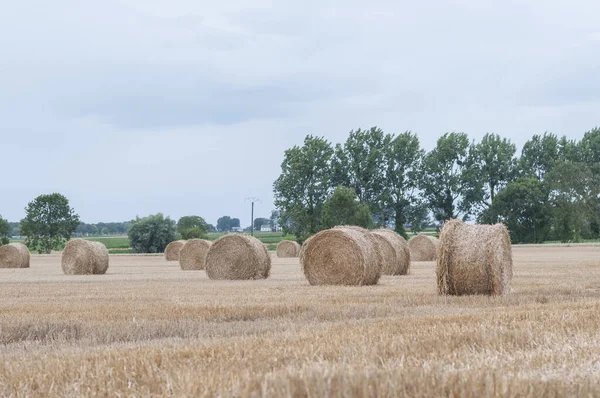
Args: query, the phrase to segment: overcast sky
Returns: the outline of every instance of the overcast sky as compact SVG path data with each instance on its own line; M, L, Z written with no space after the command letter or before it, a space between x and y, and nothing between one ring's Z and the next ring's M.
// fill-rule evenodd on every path
M108 0L92 2L70 0L40 1L2 1L0 18L0 151L2 157L0 214L12 222L23 218L25 205L40 193L60 192L67 196L84 222L119 221L161 212L176 219L184 215L200 215L213 224L222 214L241 218L243 225L249 225L249 206L243 200L251 195L262 199L254 214L268 217L273 207L272 185L279 173L284 150L301 142L306 134L324 136L334 143L343 141L350 130L377 125L388 132L414 131L428 150L443 132L463 131L476 140L489 131L509 137L520 147L529 136L547 131L577 139L600 122L600 4L597 0L547 1L486 0L402 1L276 1Z

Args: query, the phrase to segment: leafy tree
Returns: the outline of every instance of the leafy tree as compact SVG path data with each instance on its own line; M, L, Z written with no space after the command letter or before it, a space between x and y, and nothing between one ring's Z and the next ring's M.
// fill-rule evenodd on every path
M417 204L414 204L408 207L406 213L405 218L407 223L410 224L410 231L415 234L425 229L430 222L429 215L429 210L424 202L417 202ZM404 228L401 230L404 231Z
M21 227L19 222L11 222L9 223L11 228L9 236L20 236L21 234Z
M390 146L391 137L375 126L370 129L351 131L344 145L336 144L335 155L332 160L332 185L336 186L341 185L353 188L359 200L363 203L367 204L380 225L387 222L384 205L384 199L386 184L386 149Z
M254 221L254 230L256 231L260 231L263 225L271 226L271 222L270 219L262 218L256 218Z
M338 225L353 225L367 228L371 227L373 223L371 214L367 205L364 204L359 201L354 190L343 186L338 186L332 194L327 200L324 205L323 212L323 226L326 228L332 228Z
M421 221L427 217L427 209L421 199L419 188L422 171L422 164L425 151L421 149L418 137L409 131L394 137L390 136L385 140L390 143L386 146L385 155L386 170L385 175L385 187L383 201L385 208L392 213L396 232L406 238L405 224L409 223L416 228L420 228Z
M519 166L522 176L534 176L541 180L544 178L545 174L550 171L559 157L559 149L557 136L551 133L546 132L542 135L535 135L528 141L524 144L519 162Z
M177 239L177 228L175 222L168 217L165 218L161 213L143 218L137 218L129 230L128 234L131 247L134 253L162 253L169 243Z
M26 209L26 216L21 222L22 234L26 236L26 244L30 249L39 251L37 253L50 253L52 249L57 249L68 240L75 231L79 223L79 217L69 205L68 199L64 196L58 193L39 196L29 203Z
M512 243L541 243L547 238L551 224L551 211L548 205L548 193L543 183L534 177L525 177L510 183L502 190L498 192L492 205L484 211L480 218L481 223L494 223L498 220L506 225L510 232Z
M185 216L180 218L177 224L177 231L181 234L182 238L186 240L191 239L198 239L205 238L209 228L207 223L202 217L198 216Z
M575 140L569 140L563 135L560 139L558 143L558 160L563 161L579 162L582 160L581 157L580 148L578 144Z
M292 232L297 238L299 242L303 242L309 236L321 230L323 205L328 196L331 185L331 160L334 151L330 143L323 138L315 137L310 135L305 138L303 147L296 146L285 151L284 159L281 166L282 172L279 178L273 184L275 199L274 203L280 212L280 220L286 233Z
M224 216L220 218L219 218L217 222L217 228L219 231L226 232L231 231L232 226L231 217L229 216Z
M469 189L475 182L468 179L467 167L469 143L466 133L447 133L440 137L435 148L424 157L424 173L422 185L427 203L434 216L435 220L439 222L458 217L458 214L462 214L466 217L470 212L469 202L462 201Z
M514 179L517 159L515 158L516 146L507 139L495 134L488 133L482 139L480 143L472 145L469 154L469 162L465 171L465 175L470 183L467 189L467 193L465 199L473 209L482 211L488 208L493 202L497 192L503 188Z
M579 156L579 160L585 163L596 173L600 173L600 128L597 127L585 133L584 136L577 147L577 152ZM568 161L572 159L564 159Z
M11 227L10 223L7 220L3 219L0 215L0 243L1 245L5 245L9 243L9 242Z
M587 164L572 162L563 162L555 165L552 171L548 173L546 180L550 193L550 199L554 212L554 236L564 242L573 240L580 241L584 232L588 231L591 227L590 222L597 219L597 209L600 181L600 176L591 169Z

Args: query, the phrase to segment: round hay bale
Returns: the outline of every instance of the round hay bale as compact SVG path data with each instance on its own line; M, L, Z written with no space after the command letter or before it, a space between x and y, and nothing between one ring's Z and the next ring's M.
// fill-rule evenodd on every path
M374 255L376 259L376 266L367 269L367 278L364 285L373 285L377 284L382 274L381 271L384 267L385 260L383 254L383 248L380 242L376 236L370 231L362 227L350 225L343 225L334 227L334 229L348 229L356 231L364 234L366 238L370 243L374 251Z
M437 238L425 235L417 235L409 240L408 243L411 259L413 261L436 261L436 255L439 244L439 240Z
M332 229L319 232L304 243L301 255L302 270L311 285L351 285L356 286L377 284L381 274L382 263L376 238L366 230L358 227L349 227L339 226Z
M200 239L191 239L186 242L180 252L179 257L179 262L182 270L205 270L205 264L206 256L212 244L211 241Z
M99 242L92 241L92 250L95 257L93 272L95 274L105 274L109 267L109 252L105 245Z
M107 272L109 260L108 251L102 243L98 242L93 242L78 238L69 241L66 245L62 253L61 260L61 265L63 272L67 275L82 275L103 274Z
M222 237L215 241L211 246L206 256L206 273L209 278L215 280L238 280L265 279L269 277L271 266L271 259L265 246L257 239L251 236L236 234L230 234Z
M179 241L174 241L168 244L164 251L166 261L179 261L180 252L186 242L185 240L177 240Z
M26 245L19 243L10 243L0 247L0 268L30 268L30 253Z
M382 269L382 275L408 275L410 268L411 257L408 245L405 239L394 231L389 229L379 229L371 232L380 240L380 247L382 247L382 253L384 257L384 265Z
M301 246L297 242L288 240L282 240L277 246L276 254L280 258L294 258L299 257Z
M509 292L513 273L512 251L509 232L503 224L487 225L470 225L456 219L445 223L440 235L440 246L438 250L436 272L439 295L502 295Z

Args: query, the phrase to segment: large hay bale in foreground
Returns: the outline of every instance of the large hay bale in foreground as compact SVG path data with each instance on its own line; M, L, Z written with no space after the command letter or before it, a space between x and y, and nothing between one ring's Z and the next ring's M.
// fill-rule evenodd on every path
M182 270L205 270L205 264L206 256L212 244L211 241L200 239L189 239L184 245L179 254L179 262Z
M322 231L313 236L304 243L301 255L302 270L311 285L351 285L356 286L377 284L381 275L382 262L376 238L367 230L357 227L338 226L332 229Z
M384 257L384 264L382 270L382 275L408 275L410 268L411 257L408 245L405 239L394 231L387 229L379 229L371 232L380 240L380 247L382 247L382 253Z
M277 246L276 253L279 258L295 258L300 256L301 246L297 242L288 240L282 240Z
M445 223L440 235L440 246L438 250L436 271L438 288L438 292L443 295L474 295L478 294L491 295L502 295L509 292L513 271L512 251L509 232L503 224L487 225L469 225L459 220L451 220Z
M177 240L179 241L174 241L168 244L164 251L166 261L179 261L180 252L186 242L185 240Z
M63 272L67 275L82 275L105 274L109 266L109 258L108 251L103 243L90 241L78 238L69 241L66 245L62 253L61 260L61 265Z
M30 253L27 247L20 243L11 243L0 247L0 268L30 268Z
M417 235L409 240L408 243L410 251L411 259L413 261L435 261L436 259L437 250L439 246L439 241L437 238L425 235Z
M206 256L206 273L209 278L215 280L238 280L265 279L269 277L271 266L271 259L266 248L259 240L251 236L236 234L230 234L222 237L215 241L210 248Z

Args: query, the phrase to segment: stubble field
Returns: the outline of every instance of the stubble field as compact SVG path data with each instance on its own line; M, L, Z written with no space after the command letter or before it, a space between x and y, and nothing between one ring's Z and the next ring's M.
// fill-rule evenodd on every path
M241 282L211 282L202 271L181 271L176 263L166 263L161 256L112 256L107 276L63 276L59 256L32 256L31 269L0 270L0 396L245 396L297 397L450 396L473 397L514 396L600 396L600 246L568 247L513 247L514 267L513 293L505 297L441 297L436 294L434 263L413 263L409 277L383 277L378 287L310 287L304 278L297 259L273 259L272 275L268 280Z

